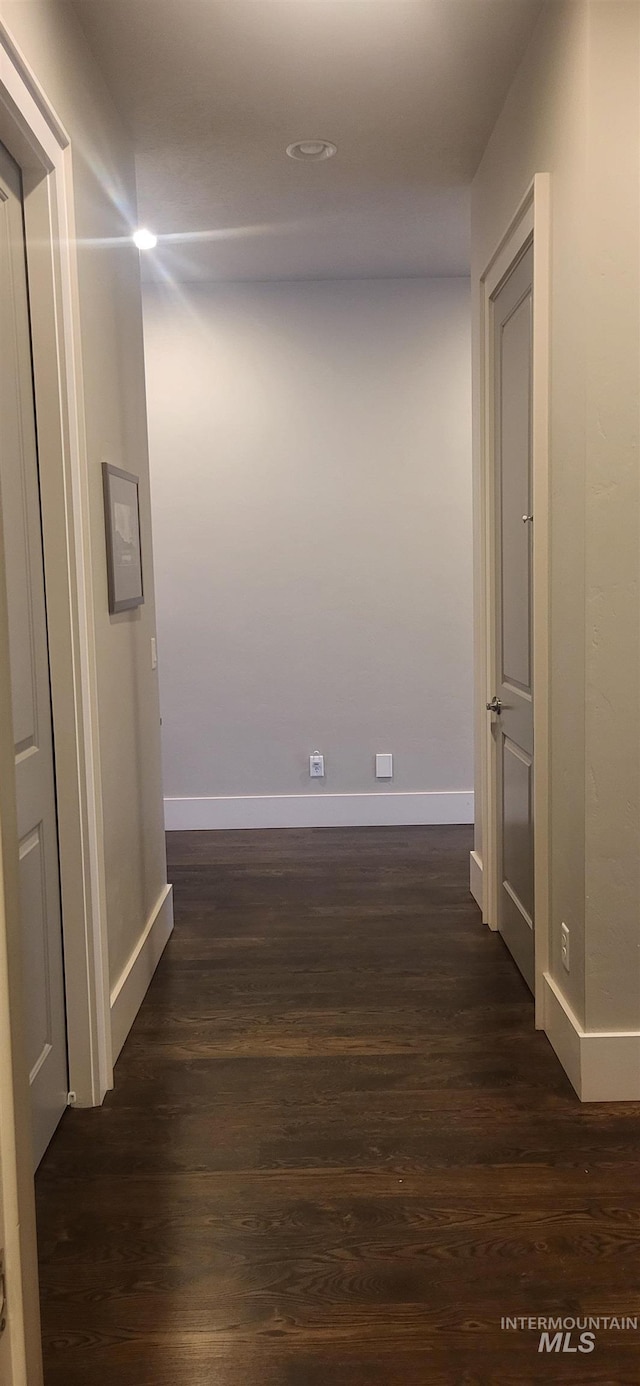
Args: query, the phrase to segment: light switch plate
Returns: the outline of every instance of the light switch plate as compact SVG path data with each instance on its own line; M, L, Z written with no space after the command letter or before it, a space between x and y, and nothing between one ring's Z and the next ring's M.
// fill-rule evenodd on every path
M376 764L375 774L377 779L391 779L393 776L393 757L392 753L377 753L375 758Z

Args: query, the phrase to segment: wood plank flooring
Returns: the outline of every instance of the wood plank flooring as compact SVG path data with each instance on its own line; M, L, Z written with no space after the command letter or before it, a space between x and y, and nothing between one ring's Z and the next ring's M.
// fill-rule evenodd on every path
M640 1315L640 1106L580 1106L544 1036L534 1031L532 1001L500 940L483 928L468 891L469 831L463 827L170 834L170 877L175 883L176 929L117 1068L117 1086L100 1111L67 1113L37 1177L46 1386L429 1386L555 1382L639 1383L640 1336L633 1332L599 1332L593 1354L538 1354L539 1333L499 1329L502 1315Z

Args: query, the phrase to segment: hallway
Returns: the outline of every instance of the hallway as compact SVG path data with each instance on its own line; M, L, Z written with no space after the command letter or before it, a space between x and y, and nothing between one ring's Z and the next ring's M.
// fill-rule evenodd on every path
M117 1086L102 1109L66 1114L37 1179L46 1386L398 1386L553 1381L637 1382L637 1333L603 1332L590 1356L538 1357L538 1332L500 1332L501 1315L637 1315L640 1107L579 1104L544 1035L534 1032L532 1000L499 938L484 931L467 885L470 829L448 827L169 834L169 875L175 884L176 926L117 1068Z

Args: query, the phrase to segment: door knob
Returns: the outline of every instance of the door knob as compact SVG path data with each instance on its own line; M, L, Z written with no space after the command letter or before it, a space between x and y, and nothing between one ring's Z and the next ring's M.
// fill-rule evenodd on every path
M494 695L490 701L486 705L487 710L498 715L500 715L502 709L502 705L499 699Z

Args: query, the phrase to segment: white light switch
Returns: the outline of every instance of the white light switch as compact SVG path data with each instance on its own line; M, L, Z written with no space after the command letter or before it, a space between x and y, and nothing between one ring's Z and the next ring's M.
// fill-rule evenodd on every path
M392 753L376 753L376 778L383 779L391 779L393 776L393 757Z
M157 641L155 637L151 637L151 666L154 671L157 667Z

